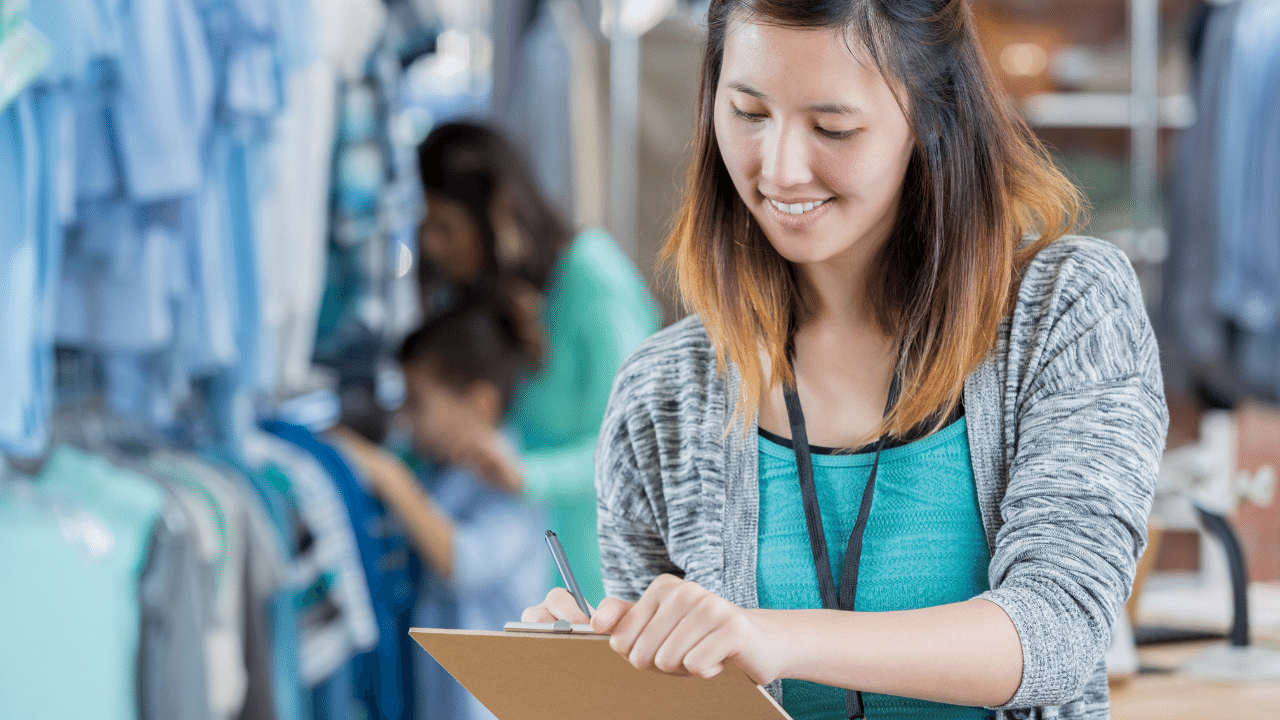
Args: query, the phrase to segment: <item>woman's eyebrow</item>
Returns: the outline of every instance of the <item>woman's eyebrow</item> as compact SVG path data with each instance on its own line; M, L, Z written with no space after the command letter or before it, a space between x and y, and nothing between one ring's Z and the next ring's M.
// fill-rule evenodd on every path
M761 100L767 100L768 98L765 94L741 82L736 81L732 81L727 83L728 88L751 96Z
M865 116L863 110L855 106L839 103L816 103L803 108L807 112L819 114L832 114ZM768 100L768 96L762 92L750 86L738 81L730 81L725 85L730 89L743 93L761 100Z
M865 114L860 108L849 105L837 103L820 103L807 106L805 110L812 113L819 114L835 114L865 116Z

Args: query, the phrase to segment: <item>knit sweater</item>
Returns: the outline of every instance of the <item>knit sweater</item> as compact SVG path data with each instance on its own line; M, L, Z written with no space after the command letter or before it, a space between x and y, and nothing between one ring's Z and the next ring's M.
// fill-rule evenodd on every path
M1146 544L1146 526L1168 421L1157 348L1134 271L1121 251L1102 241L1070 235L1043 249L1024 273L1011 314L1002 321L996 346L965 382L963 393L974 478L990 557L989 591L978 596L999 605L1013 621L1023 646L1023 674L1019 689L996 717L1101 720L1110 716L1105 660L1113 623L1130 591L1137 561ZM722 373L701 321L692 316L653 336L636 350L616 376L596 453L599 540L607 595L635 601L659 574L670 573L696 583L743 608L757 608L755 571L759 493L756 413L748 412L730 426L739 391L739 373L731 362ZM781 683L775 680L767 689L781 700Z

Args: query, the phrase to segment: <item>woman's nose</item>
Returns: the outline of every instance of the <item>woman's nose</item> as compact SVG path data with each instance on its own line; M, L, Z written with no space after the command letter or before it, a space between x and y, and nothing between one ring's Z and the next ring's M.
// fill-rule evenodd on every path
M766 135L763 148L762 169L763 178L771 185L780 189L802 185L813 180L813 175L811 167L807 133L800 127L779 122Z

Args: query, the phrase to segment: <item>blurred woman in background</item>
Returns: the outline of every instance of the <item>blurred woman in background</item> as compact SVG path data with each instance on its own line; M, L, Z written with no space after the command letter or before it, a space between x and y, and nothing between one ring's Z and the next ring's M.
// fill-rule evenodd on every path
M463 298L501 286L503 293L515 295L531 307L540 307L545 338L545 356L540 371L524 379L507 419L524 451L517 459L497 432L476 437L464 454L496 485L547 505L552 527L561 537L587 598L603 598L597 531L593 454L614 375L633 348L659 328L659 311L637 270L604 229L588 229L574 235L537 186L528 165L512 143L491 128L464 122L438 126L419 147L419 164L429 212L420 235L422 294L426 316Z

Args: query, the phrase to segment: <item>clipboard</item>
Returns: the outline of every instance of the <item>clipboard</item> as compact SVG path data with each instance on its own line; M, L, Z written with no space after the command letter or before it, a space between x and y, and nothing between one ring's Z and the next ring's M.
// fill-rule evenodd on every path
M637 669L608 646L608 636L579 630L517 629L496 632L414 628L408 632L424 649L499 720L792 720L765 690L750 680L742 670L729 662L715 678L677 677Z

